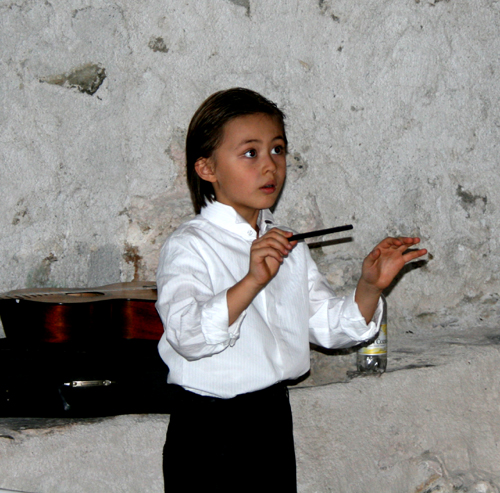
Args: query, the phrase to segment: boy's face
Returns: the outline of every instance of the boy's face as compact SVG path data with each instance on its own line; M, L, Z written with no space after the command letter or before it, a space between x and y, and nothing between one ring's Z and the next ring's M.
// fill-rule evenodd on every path
M217 201L231 206L255 228L259 211L273 206L283 186L286 174L286 147L282 126L273 118L264 114L254 114L235 118L227 123L224 128L222 141L210 159L200 158L196 164L196 170L201 178L212 182Z

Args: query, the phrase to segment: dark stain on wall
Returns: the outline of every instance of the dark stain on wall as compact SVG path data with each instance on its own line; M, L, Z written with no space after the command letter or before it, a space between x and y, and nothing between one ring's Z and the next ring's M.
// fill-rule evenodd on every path
M459 184L456 191L457 196L460 198L460 205L468 212L479 203L480 206L483 213L486 211L486 206L488 201L487 196L476 195L466 190Z
M340 18L332 12L330 4L325 0L318 0L318 5L320 9L321 14L325 15L329 15L332 19L332 20L336 22L340 22Z
M287 178L294 182L301 178L302 176L306 174L308 168L308 164L304 160L301 155L297 151L289 156L287 163Z
M445 1L447 3L451 0L428 0L426 3L432 7L434 7L436 4L442 2L440 1ZM417 4L421 2L421 0L415 0L415 4L416 2Z
M248 0L228 0L235 5L243 7L246 9L246 15L249 16L250 16L250 1Z
M138 252L139 250L137 246L130 245L127 241L125 244L125 252L123 253L123 257L126 262L134 266L134 280L138 280L139 274L140 265L142 258Z
M163 38L161 37L156 37L152 36L148 44L148 47L154 52L158 52L167 53L169 50Z
M15 214L13 219L12 224L15 225L19 224L22 218L23 218L27 215L27 211L25 208L25 210L18 212Z
M14 216L12 221L12 225L16 226L22 222L24 223L27 222L28 218L29 218L28 209L24 204L24 199L22 199L18 201L17 206L17 211Z
M112 282L119 282L120 278L120 266L122 253L121 250L113 245L103 245L96 248L98 249L90 248L89 262L88 267L88 285L92 286L96 286L108 284Z
M39 266L32 271L28 274L27 285L28 288L45 287L49 287L50 285L49 279L50 277L52 263L56 262L58 260L56 256L51 252L47 257L43 259Z
M69 88L75 88L80 92L92 95L97 91L106 77L106 69L99 64L89 64L91 63L75 68L68 72L63 74L47 76L40 79L40 82L43 82Z

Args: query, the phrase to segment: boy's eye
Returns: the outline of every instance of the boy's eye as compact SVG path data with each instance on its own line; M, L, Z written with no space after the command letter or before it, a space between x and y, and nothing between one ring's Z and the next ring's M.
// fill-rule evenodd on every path
M284 150L283 146L280 145L275 147L271 150L272 154L280 155L283 154Z
M249 158L253 158L257 156L257 153L255 149L250 149L244 153L244 156Z

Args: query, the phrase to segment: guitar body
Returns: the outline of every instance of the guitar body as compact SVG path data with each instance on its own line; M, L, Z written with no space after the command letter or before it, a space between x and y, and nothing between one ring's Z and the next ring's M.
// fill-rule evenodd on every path
M88 289L66 289L52 288L28 289L13 291L0 295L0 315L6 336L10 340L25 344L48 343L75 343L79 345L92 345L126 339L159 340L163 332L163 327L155 306L157 296L155 282L128 282Z

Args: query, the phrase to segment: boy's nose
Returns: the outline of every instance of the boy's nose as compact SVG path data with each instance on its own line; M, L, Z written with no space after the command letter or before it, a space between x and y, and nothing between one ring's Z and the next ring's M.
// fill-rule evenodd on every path
M277 167L277 165L270 154L265 156L265 161L263 167L263 172L271 171L273 174L276 173Z

